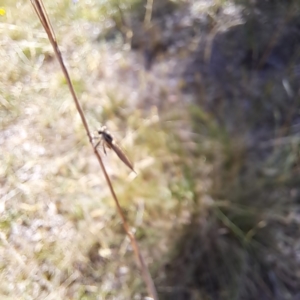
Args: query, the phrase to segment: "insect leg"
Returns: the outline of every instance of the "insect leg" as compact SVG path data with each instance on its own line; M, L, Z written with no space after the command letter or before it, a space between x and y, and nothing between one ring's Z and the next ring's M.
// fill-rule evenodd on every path
M94 147L96 148L100 146L102 143L103 150L106 156L105 142L102 137L101 137L99 141L98 141Z
M96 148L100 145L101 141L102 140L99 140L94 147Z
M103 150L105 154L106 155L107 155L105 147L105 143L106 142L102 141Z

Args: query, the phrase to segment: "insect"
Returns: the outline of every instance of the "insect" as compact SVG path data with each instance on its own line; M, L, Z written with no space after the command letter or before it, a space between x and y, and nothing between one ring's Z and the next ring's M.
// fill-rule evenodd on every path
M125 154L121 149L116 143L113 137L107 129L106 126L102 126L98 132L99 135L101 135L101 139L95 146L96 149L100 144L102 144L103 150L106 155L106 151L105 147L106 147L113 150L122 161L123 163L129 167L132 171L136 173L133 167L133 165L129 160Z

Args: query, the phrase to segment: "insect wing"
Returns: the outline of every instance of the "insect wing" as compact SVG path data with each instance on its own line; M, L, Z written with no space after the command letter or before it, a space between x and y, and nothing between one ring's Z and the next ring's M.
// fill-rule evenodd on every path
M114 151L117 155L123 162L125 164L133 171L135 172L132 164L124 153L118 145L113 141L110 145L111 149L115 150Z

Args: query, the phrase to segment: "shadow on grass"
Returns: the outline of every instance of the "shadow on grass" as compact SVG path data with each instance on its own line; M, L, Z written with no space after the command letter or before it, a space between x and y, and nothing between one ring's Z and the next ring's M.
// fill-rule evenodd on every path
M188 80L185 91L194 94L196 105L192 109L192 119L197 149L193 156L189 155L189 173L187 177L194 182L189 186L196 187L202 179L196 172L199 157L204 156L206 160L212 164L211 186L207 193L197 193L197 187L193 192L195 196L194 210L189 224L185 225L172 247L173 251L171 257L163 270L165 278L160 282L161 299L271 299L296 299L300 289L299 276L300 264L296 254L299 242L299 152L299 141L297 133L299 114L298 66L300 62L299 50L300 46L299 4L288 6L278 0L271 11L265 0L256 7L249 7L244 12L245 22L231 27L226 30L215 34L209 46L208 39L202 41L184 75ZM205 142L215 146L205 148Z
M188 185L193 189L194 203L193 212L188 224L184 226L175 239L172 247L171 256L163 271L165 277L160 284L162 299L294 299L300 289L298 274L300 266L296 253L299 241L299 179L299 157L291 145L284 145L277 149L269 148L269 156L260 155L259 148L255 150L237 146L242 143L225 134L220 127L219 134L210 143L215 145L207 148L198 141L198 152L205 156L213 166L210 176L212 180L210 189L206 193L197 191L197 186L206 178L201 178L197 173L198 158L189 156L191 161L187 163L190 168L186 174L186 178L192 182ZM288 156L293 157L293 163L289 165ZM201 128L199 118L196 127ZM211 126L206 123L205 130ZM299 143L295 147L299 150Z

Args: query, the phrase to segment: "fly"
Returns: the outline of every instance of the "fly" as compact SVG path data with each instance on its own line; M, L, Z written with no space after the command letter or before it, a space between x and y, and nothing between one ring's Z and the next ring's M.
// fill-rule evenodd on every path
M107 129L106 126L102 126L100 130L98 130L98 134L101 135L101 140L96 144L95 148L96 148L102 143L103 150L106 155L106 151L105 147L106 147L113 150L126 166L128 166L132 171L136 173L131 162L129 160L125 154L121 149L116 143L113 137Z

